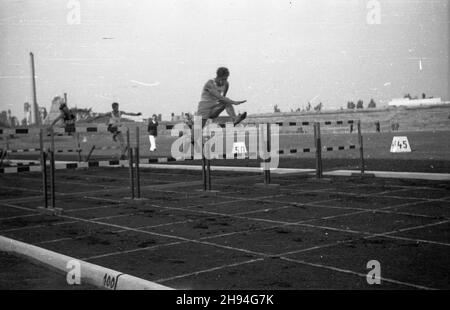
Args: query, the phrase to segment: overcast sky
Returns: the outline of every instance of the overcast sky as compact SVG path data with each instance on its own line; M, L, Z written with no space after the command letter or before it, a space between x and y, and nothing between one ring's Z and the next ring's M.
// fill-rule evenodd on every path
M122 111L143 112L145 116L161 113L166 120L171 113L195 112L204 83L215 76L217 66L227 66L231 71L229 98L249 100L240 109L252 113L273 111L275 103L284 111L304 107L309 100L314 105L322 101L325 109L345 107L348 100L364 99L365 107L372 97L380 106L405 94L434 96L449 100L449 0L216 0L79 0L0 0L0 110L11 109L13 113L23 119L23 103L32 99L29 51L35 54L38 104L49 108L53 96L67 92L70 106L91 108L99 112L109 111L113 101L119 101ZM76 3L80 4L80 20L76 19ZM380 20L376 15L379 3Z

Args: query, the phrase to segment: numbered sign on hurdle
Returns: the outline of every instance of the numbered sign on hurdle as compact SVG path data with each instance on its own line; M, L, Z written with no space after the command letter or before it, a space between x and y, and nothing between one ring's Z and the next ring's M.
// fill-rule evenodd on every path
M233 145L233 154L244 155L246 155L247 151L246 146L244 142L234 142Z
M411 152L411 149L410 144L406 136L394 136L392 142L390 152L392 153L396 153Z

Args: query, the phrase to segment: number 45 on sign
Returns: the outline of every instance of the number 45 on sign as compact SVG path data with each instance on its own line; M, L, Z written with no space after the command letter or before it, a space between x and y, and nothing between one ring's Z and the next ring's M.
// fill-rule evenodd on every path
M394 136L392 142L390 152L393 153L407 152L411 152L411 148L408 140L406 136Z

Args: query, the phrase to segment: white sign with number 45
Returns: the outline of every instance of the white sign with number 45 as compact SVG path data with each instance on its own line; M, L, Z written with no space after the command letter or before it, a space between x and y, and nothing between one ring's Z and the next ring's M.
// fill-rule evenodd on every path
M393 153L407 152L411 152L411 148L408 140L406 136L394 136L392 142L390 152Z

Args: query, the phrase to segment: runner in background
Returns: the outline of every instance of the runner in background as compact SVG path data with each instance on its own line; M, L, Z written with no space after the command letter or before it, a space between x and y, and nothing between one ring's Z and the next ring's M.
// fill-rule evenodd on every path
M60 105L59 106L60 115L51 123L50 127L52 127L57 123L61 121L63 122L63 125L65 129L65 131L68 135L72 136L75 131L76 116L75 115L68 107L66 103L62 97L58 96L56 96L52 101L52 105L56 104Z
M119 110L119 104L115 101L112 105L112 112L102 114L96 117L95 119L106 116L110 117L108 118L107 124L108 128L107 129L112 135L113 140L119 143L121 151L120 159L126 159L126 154L127 148L125 142L121 129L122 125L122 115L137 116L143 115L140 112L136 113L127 112Z

